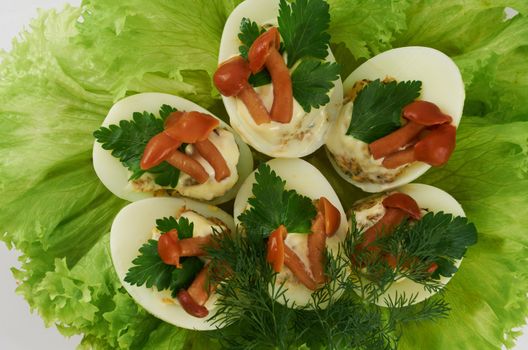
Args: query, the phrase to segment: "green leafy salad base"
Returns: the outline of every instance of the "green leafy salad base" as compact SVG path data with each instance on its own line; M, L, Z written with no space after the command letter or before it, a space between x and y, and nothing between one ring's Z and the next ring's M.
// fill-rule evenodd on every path
M229 0L128 1L85 0L80 8L67 7L60 11L43 12L14 43L11 53L1 53L0 74L0 206L1 240L22 252L22 268L13 270L21 293L48 325L55 325L64 335L83 334L81 349L214 349L219 346L204 334L177 328L152 317L127 295L114 272L108 246L108 234L113 217L126 203L107 191L94 173L91 160L92 132L98 128L114 101L131 94L150 91L170 93L190 99L226 119L225 111L217 91L212 87L211 78L217 66L217 55L224 22L239 1ZM418 180L446 190L461 203L469 219L479 228L479 243L471 248L444 295L452 309L447 319L414 323L404 329L398 346L403 349L500 349L503 344L511 348L528 312L528 156L528 4L525 0L497 1L468 0L432 1L378 0L330 0L332 48L345 77L364 60L392 47L419 45L437 48L453 58L462 71L467 96L455 152L446 167L431 170ZM306 159L319 168L330 181L346 209L365 194L339 178L328 162L322 149ZM504 6L515 8L519 14L505 21Z

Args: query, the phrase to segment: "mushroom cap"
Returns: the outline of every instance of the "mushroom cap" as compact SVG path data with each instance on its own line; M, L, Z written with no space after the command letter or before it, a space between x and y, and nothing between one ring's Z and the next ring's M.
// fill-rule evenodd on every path
M416 143L414 147L414 153L416 160L424 162L434 166L440 166L446 163L454 150L456 142L456 127L450 124L444 124L435 128L424 138Z
M403 112L403 117L418 124L426 126L431 126L443 124L447 123L451 123L452 117L441 112L440 108L434 103L422 100L418 100L411 103L404 107Z
M267 31L263 33L255 40L250 48L248 55L249 67L252 73L257 73L262 70L264 66L269 55L271 49L279 50L280 44L280 35L278 30L276 27L272 27Z
M227 96L237 96L244 88L248 86L248 79L251 73L248 63L240 56L236 56L220 64L214 75L213 80L215 85L222 95Z
M189 111L191 112L186 112L169 126L166 128L165 133L174 139L184 143L194 143L206 140L211 132L220 125L219 120L208 114L195 111Z
M414 219L418 220L421 216L421 212L419 206L413 198L408 195L403 193L398 192L390 195L384 199L382 203L384 207L389 208L394 208L402 210Z

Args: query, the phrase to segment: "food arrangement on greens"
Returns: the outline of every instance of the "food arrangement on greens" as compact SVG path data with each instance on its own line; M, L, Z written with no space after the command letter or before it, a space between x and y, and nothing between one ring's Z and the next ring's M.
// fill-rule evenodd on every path
M526 249L528 112L526 108L528 31L525 2L486 4L479 2L411 3L305 0L287 1L240 1L114 2L91 0L76 8L42 14L1 62L0 105L4 159L2 163L2 240L22 251L22 268L13 272L20 283L18 290L49 324L54 324L66 335L83 333L81 348L104 349L390 348L476 349L510 347L527 313ZM405 169L394 178L366 188L341 168L331 143L344 136L357 139L380 167ZM385 56L405 52L414 58L390 61L371 71L369 65ZM503 17L506 4L520 12L510 20ZM419 177L430 167L416 160L435 166L419 179L424 183L398 187ZM211 185L197 195L181 189ZM369 197L348 182L371 192L391 191ZM254 148L255 169L248 148L237 135ZM388 124L379 119L379 110L387 111ZM351 74L344 84L344 108L340 78ZM36 150L49 149L46 157L35 157ZM271 159L267 156L307 157L300 159ZM331 131L343 123L343 135ZM230 121L233 130L214 116ZM138 178L148 191L141 193Z
M431 48L416 46L398 48L386 51L368 60L355 70L344 81L345 97L343 106L338 120L333 125L326 145L332 165L344 179L368 192L376 192L397 187L414 180L426 172L431 166L440 166L446 163L455 147L456 127L460 121L464 104L464 84L459 70L454 62L446 55Z
M212 204L227 202L234 197L244 178L251 172L253 160L250 150L234 133L230 127L204 109L189 101L172 95L156 93L145 93L131 96L120 101L114 105L103 122L103 126L93 133L96 139L93 150L94 168L98 176L108 189L121 198L132 201L153 196L168 195L181 195L192 198L206 200Z

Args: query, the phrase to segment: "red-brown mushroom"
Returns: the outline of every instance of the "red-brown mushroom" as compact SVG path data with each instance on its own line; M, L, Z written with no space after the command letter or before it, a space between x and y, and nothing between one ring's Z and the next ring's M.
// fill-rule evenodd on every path
M215 118L207 114L193 111L189 112L174 112L167 119L165 124L166 129L152 138L147 145L141 159L140 165L143 170L147 170L165 161L189 175L196 180L200 184L204 183L209 179L209 175L204 168L198 161L184 153L179 151L178 148L182 143L188 143L195 144L198 152L210 163L215 171L215 180L220 181L231 174L223 157L216 147L208 139L210 133L219 126L219 121Z
M213 167L215 174L215 180L219 182L220 181L230 176L231 173L227 164L224 158L220 152L216 147L210 140L206 139L206 140L195 143L196 149L201 156Z
M174 229L170 231L161 235L158 241L158 245L157 247L159 256L165 264L172 265L176 266L178 268L182 267L180 263L181 251L178 245L179 240L177 231L178 230Z
M206 254L205 247L211 244L212 239L210 235L201 237L194 237L179 240L176 228L170 231L161 235L158 241L158 253L165 264L181 267L180 258L184 257L203 256Z
M280 272L282 269L282 264L289 268L298 281L311 290L315 290L317 288L317 284L307 270L304 264L297 254L283 242L287 235L286 226L282 225L272 232L269 238L267 248L267 261L272 265L275 272Z
M379 159L398 151L411 143L421 131L427 127L448 123L450 123L452 119L449 115L443 114L436 104L426 101L419 100L411 103L404 107L403 112L403 117L408 120L407 124L392 133L369 144L369 148L374 159Z
M366 231L361 242L358 246L358 248L362 249L366 248L372 251L379 251L379 247L375 246L371 244L379 238L389 235L402 221L408 217L418 220L421 216L420 210L415 200L411 197L402 193L394 193L385 198L382 203L386 210L383 217Z
M236 56L222 63L215 72L213 79L215 85L223 96L236 96L242 100L256 124L270 123L271 118L261 99L248 81L251 71L247 62L240 56Z
M312 222L311 229L312 233L308 235L308 258L310 265L311 272L316 283L321 284L325 282L326 278L324 274L326 240L327 236L331 236L336 232L340 225L341 219L341 215L338 209L325 197L321 197L318 202L318 212L315 218Z
M171 119L166 125L164 133L176 140L181 142L190 144L206 140L214 129L218 127L220 123L219 120L208 114L194 111L186 112L175 119Z
M448 123L452 121L451 117L441 112L436 104L426 101L415 101L405 107L403 111L403 117L408 120L407 124L392 133L369 144L369 149L375 160L385 157L382 163L384 167L392 169L414 161L422 161L434 166L443 165L449 158L455 146L455 140L456 128ZM423 131L431 131L426 133Z
M251 46L248 54L249 66L251 70L254 74L262 70L265 66L269 72L272 80L274 97L270 115L272 120L282 123L289 123L293 115L293 95L292 84L290 74L285 62L279 51L280 43L280 35L278 29L274 27L258 37Z

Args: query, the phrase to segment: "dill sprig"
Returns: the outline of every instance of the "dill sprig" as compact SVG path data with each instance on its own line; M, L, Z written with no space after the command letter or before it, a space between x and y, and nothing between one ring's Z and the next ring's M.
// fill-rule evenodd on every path
M352 214L349 233L344 243L345 256L351 257L352 277L363 298L372 302L376 301L390 289L399 280L408 279L423 286L424 290L434 293L441 291L445 285L440 281L441 276L449 277L457 271L456 260L462 258L466 251L468 246L475 244L477 240L477 234L475 226L462 217L456 217L442 212L434 213L429 212L417 222L404 221L399 225L388 235L383 235L370 245L378 249L356 249L358 243L362 241L364 233L358 229ZM428 271L433 263L439 267L432 273ZM393 266L388 263L387 256L393 257Z
M354 242L352 234L340 245L338 255L327 254L326 273L330 281L312 294L312 301L306 307L296 308L285 296L286 288L284 284L277 283L277 275L266 261L266 242L260 234L245 231L240 227L233 233L217 232L213 235L214 243L210 251L212 271L216 271L220 285L217 290L218 297L217 310L211 319L214 324L227 327L211 334L227 349L294 349L301 348L320 349L396 349L402 324L422 320L430 320L446 316L448 308L441 296L430 302L412 305L413 298L404 294L395 300L387 302L387 307L383 308L368 302L357 294L360 287L352 271L351 256L347 254Z

